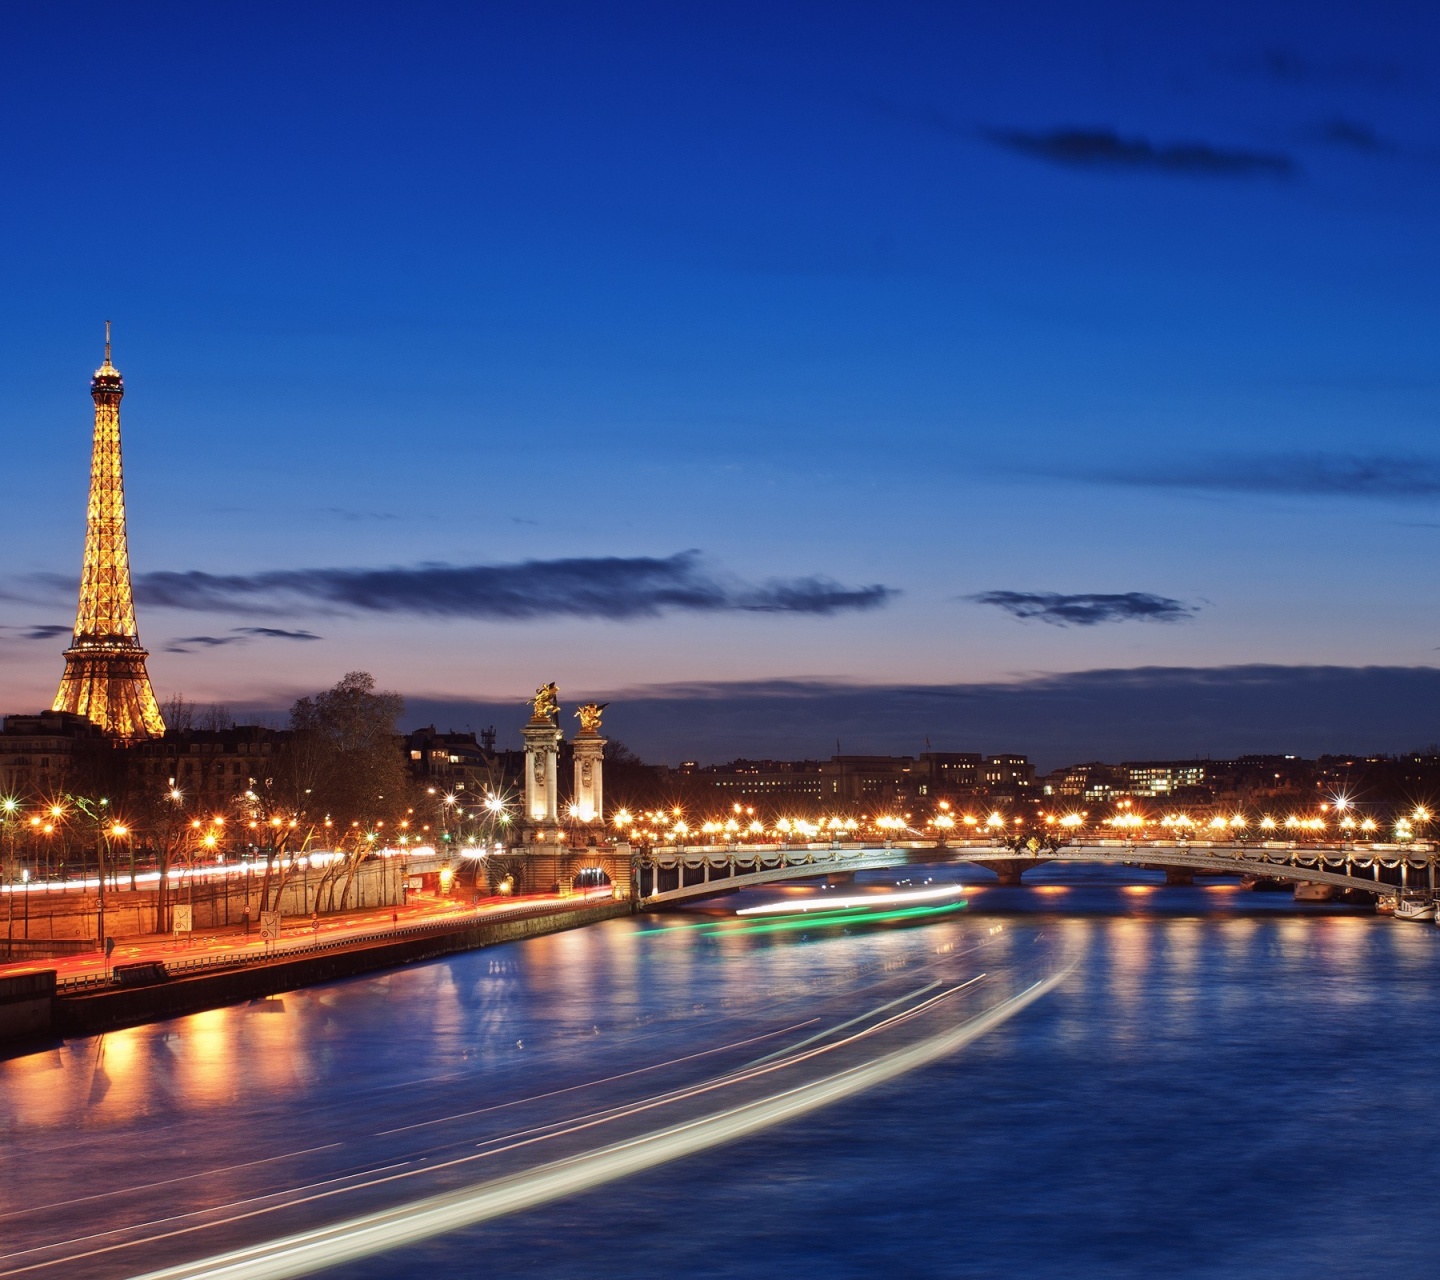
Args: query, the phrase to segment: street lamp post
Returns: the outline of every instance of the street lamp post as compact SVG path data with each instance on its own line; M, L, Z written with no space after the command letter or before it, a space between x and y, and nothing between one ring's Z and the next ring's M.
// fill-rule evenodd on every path
M5 875L8 893L7 943L13 940L13 908L15 889L15 845L13 828L18 808L18 801L12 797L5 797L0 803L0 822L3 822L4 836L8 855L5 866ZM27 933L28 937L28 892L27 894Z

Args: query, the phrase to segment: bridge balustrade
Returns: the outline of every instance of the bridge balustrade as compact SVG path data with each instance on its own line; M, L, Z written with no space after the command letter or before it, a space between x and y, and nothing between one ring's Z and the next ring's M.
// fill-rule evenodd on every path
M635 869L644 902L702 895L716 881L748 886L822 874L825 869L880 869L924 862L1025 863L1035 866L1048 862L1092 862L1314 881L1385 896L1407 891L1412 870L1425 871L1429 892L1434 893L1437 858L1433 845L1306 844L1295 841L1120 840L1105 838L1077 839L1052 852L1018 852L985 839L823 842L769 845L661 846L638 855ZM1398 885L1381 874L1399 870ZM661 889L662 874L675 884Z

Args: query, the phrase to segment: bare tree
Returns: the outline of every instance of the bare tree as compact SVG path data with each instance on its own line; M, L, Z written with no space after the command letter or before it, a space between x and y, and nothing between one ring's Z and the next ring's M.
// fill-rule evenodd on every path
M185 733L195 727L195 704L186 700L183 693L176 692L169 695L161 705L161 712L167 729Z
M203 708L197 709L194 718L194 728L207 731L221 731L235 728L235 720L228 707L221 704L211 704Z
M300 698L290 710L296 759L312 772L311 811L332 821L336 848L347 856L329 872L329 907L333 908L337 880L343 868L343 884L337 909L345 909L359 866L405 818L411 783L397 744L397 722L404 709L403 697L395 693L377 690L373 676L365 672L350 672L333 687L313 697Z

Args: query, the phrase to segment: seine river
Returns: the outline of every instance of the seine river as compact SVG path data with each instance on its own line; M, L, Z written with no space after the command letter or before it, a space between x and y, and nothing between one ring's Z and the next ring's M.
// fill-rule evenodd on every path
M279 1276L305 1266L333 1276L913 1276L1006 1277L1434 1276L1440 1269L1440 929L1218 885L1166 889L1141 871L1053 868L1025 890L974 887L963 911L862 926L771 928L736 918L735 909L796 891L741 894L695 909L597 926L69 1044L0 1064L0 1276L207 1275L229 1253L227 1276Z

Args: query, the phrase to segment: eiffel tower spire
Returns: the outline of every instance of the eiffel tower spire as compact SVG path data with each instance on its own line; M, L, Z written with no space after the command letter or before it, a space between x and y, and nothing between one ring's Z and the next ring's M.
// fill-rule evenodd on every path
M129 569L120 445L119 406L124 393L123 378L111 362L110 323L106 322L105 360L93 376L91 390L95 415L85 553L73 643L65 652L66 666L52 709L80 714L114 737L129 740L158 736L164 732L164 725L146 669L147 652L139 644Z

